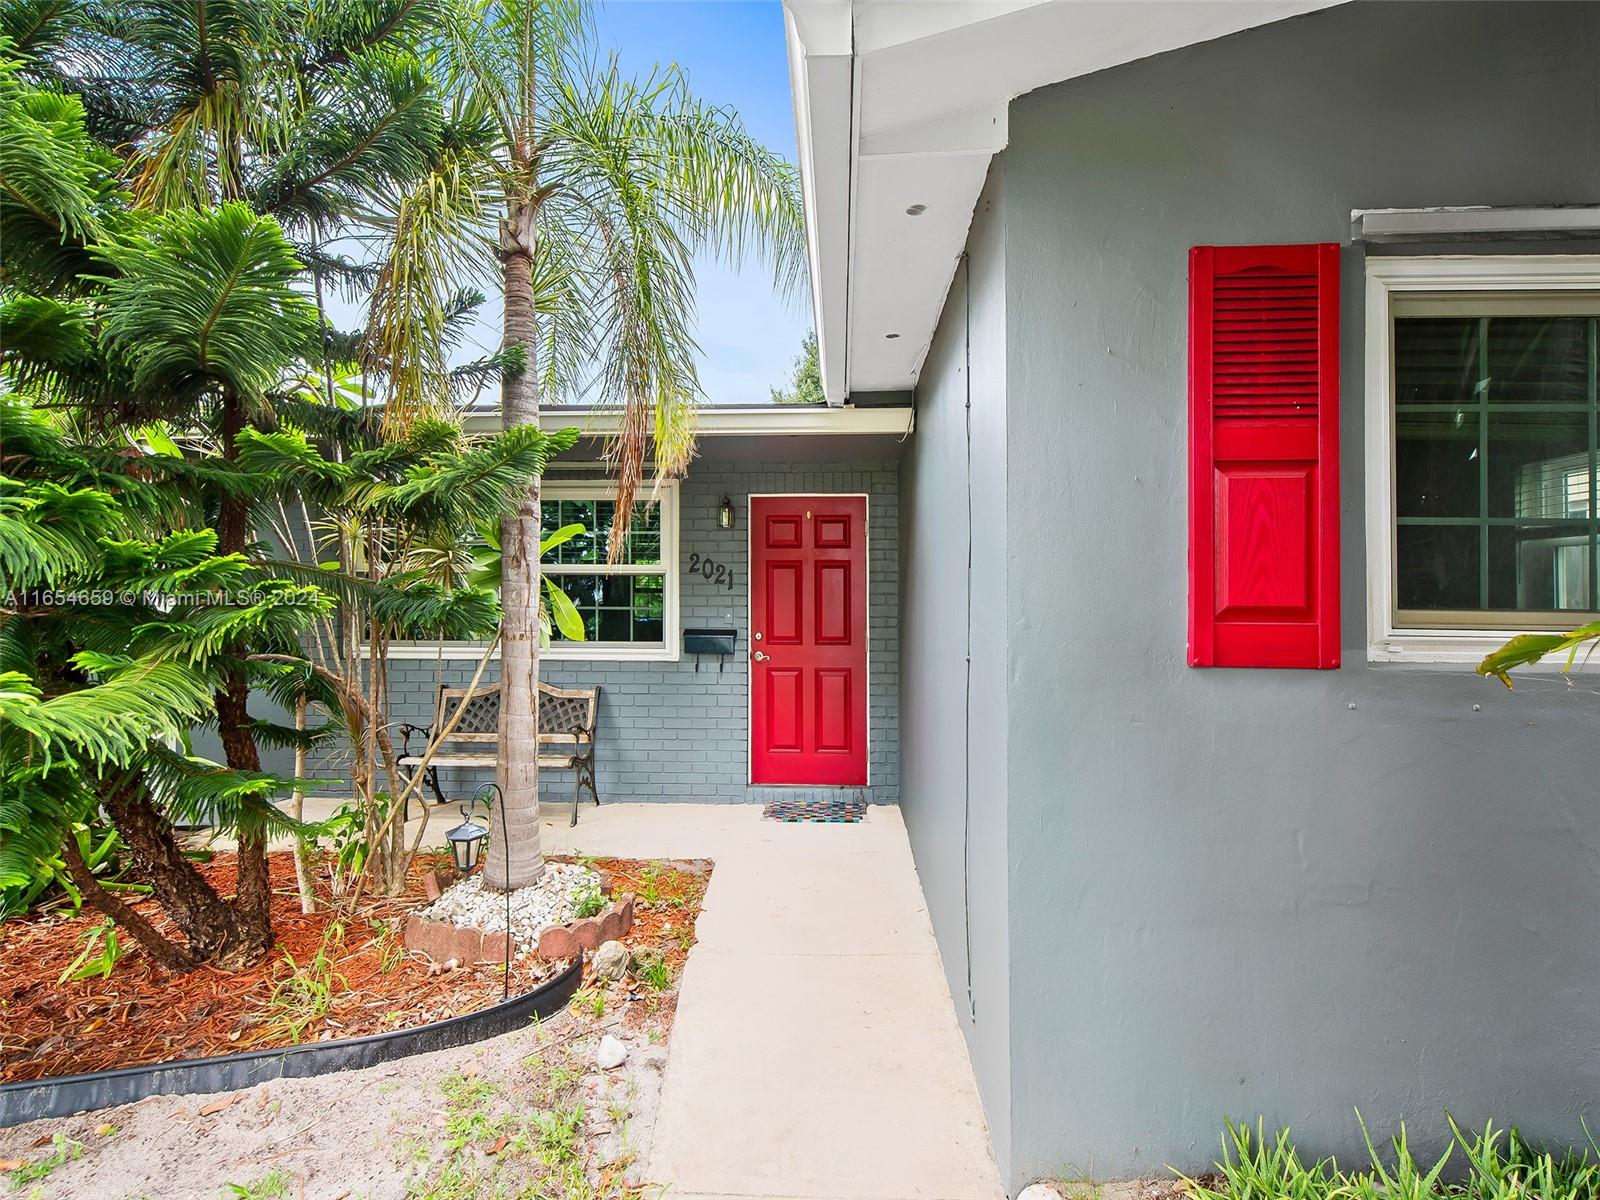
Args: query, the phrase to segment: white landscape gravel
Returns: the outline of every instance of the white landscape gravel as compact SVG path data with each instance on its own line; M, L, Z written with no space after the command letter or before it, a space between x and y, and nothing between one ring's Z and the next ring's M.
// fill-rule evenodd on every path
M596 871L578 864L547 863L541 878L535 885L510 891L511 933L522 951L536 946L540 931L551 925L566 924L578 918L577 903L584 894L598 894L600 879ZM419 914L425 918L495 933L506 929L507 894L485 888L480 871L451 887Z

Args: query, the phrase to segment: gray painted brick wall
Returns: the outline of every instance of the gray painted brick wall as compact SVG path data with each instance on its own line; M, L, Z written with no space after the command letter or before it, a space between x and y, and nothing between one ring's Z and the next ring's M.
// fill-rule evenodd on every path
M748 495L767 493L867 493L869 534L869 800L894 804L899 798L898 463L886 460L821 464L698 465L680 487L680 626L737 628L738 648L719 674L715 659L704 659L697 674L694 657L686 654L677 662L543 661L540 678L560 686L602 685L597 761L598 787L603 801L747 802L765 799L769 791L747 785L747 571ZM435 659L395 659L390 664L392 718L395 723L429 724L442 672ZM735 570L735 587L719 586L687 570L690 554L711 558ZM489 771L442 771L446 795L466 795L493 775ZM564 772L545 772L540 787L545 802L571 803L572 775ZM471 679L477 660L454 659L442 663L443 683L462 687ZM333 750L311 772L325 778L342 776L349 758L346 750ZM717 509L724 493L734 500L738 519L732 532L716 528ZM498 661L486 668L485 680L498 678Z

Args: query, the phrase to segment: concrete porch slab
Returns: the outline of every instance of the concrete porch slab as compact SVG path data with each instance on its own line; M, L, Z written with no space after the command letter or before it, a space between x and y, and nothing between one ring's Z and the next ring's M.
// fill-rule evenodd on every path
M547 851L653 857L711 857L717 863L683 981L660 1110L647 1156L647 1175L681 1200L696 1197L825 1200L992 1200L1005 1197L898 809L875 806L860 825L764 823L756 806L672 805L586 807L574 831L558 812L548 812L543 829Z

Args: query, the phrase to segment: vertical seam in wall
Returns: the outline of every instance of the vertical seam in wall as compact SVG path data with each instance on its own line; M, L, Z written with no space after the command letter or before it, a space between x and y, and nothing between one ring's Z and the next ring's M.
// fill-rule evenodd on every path
M965 677L963 703L964 735L963 858L963 903L966 988L969 1017L974 1023L976 1019L972 961L972 927L970 874L971 786L972 586L974 538L973 527L972 442L971 412L972 408L972 390L970 368L970 256L963 250L960 261L963 286L963 376L965 399L965 471L967 534L965 582Z

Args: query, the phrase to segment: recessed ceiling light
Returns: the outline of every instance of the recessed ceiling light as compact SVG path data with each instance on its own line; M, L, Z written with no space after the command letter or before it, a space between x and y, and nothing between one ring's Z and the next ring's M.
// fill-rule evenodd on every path
M913 217L921 215L927 211L927 205L923 203L914 203L905 209L906 214Z
M897 332L885 333L886 340L891 340L898 339L901 335Z

